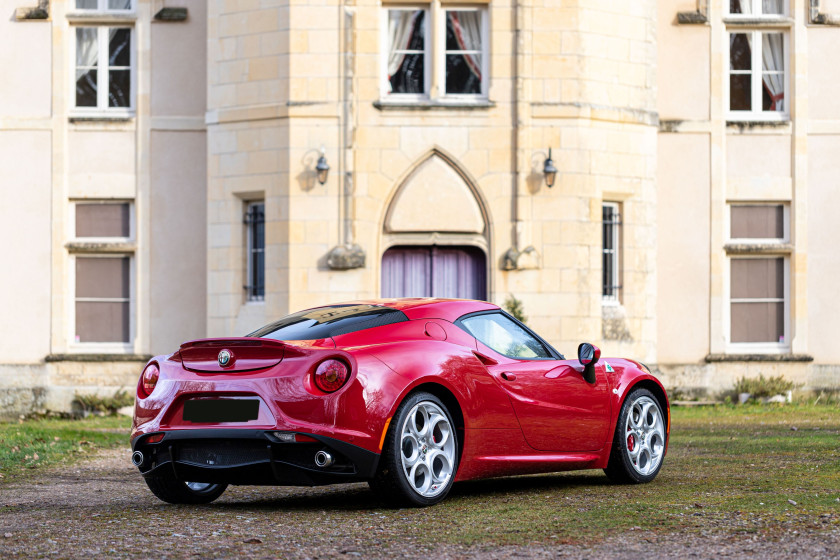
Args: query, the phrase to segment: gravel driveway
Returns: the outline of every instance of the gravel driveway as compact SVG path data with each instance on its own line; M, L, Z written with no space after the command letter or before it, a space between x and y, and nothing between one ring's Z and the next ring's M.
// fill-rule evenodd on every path
M539 543L519 546L457 545L443 535L417 533L417 523L448 513L440 507L421 510L387 510L377 503L364 484L310 488L231 487L218 501L208 506L192 507L166 505L154 498L130 463L128 450L111 450L84 464L42 471L38 476L0 486L0 558L128 558L151 557L188 558L352 558L356 557L505 558L710 558L714 557L791 558L840 558L840 531L813 533L801 528L784 529L773 543L719 529L696 533L667 534L633 530L589 543ZM486 518L488 529L505 523L504 518Z

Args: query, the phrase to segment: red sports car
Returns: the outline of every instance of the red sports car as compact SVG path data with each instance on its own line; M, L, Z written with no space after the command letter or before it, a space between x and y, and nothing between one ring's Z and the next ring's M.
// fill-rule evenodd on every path
M443 500L455 481L601 467L612 480L628 483L650 482L661 468L669 438L670 412L666 390L642 363L626 359L600 359L600 350L587 342L578 347L578 360L569 360L518 320L491 303L465 300L401 299L343 303L296 312L241 338L210 339L187 342L171 355L154 357L145 368L138 384L132 435L133 459L154 495L170 503L207 503L219 497L228 485L313 485L365 481L388 502L425 507Z

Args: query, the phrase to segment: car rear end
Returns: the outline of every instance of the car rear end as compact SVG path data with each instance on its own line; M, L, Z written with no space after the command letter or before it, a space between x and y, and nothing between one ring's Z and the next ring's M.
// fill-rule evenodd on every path
M365 372L360 374L359 358L350 353L335 349L331 339L294 342L249 337L188 342L170 356L156 357L146 367L138 383L132 438L133 462L145 477L172 476L180 480L212 483L310 485L370 479L378 462L378 440L382 427L370 421L366 413L363 380L385 366L373 358L361 356Z

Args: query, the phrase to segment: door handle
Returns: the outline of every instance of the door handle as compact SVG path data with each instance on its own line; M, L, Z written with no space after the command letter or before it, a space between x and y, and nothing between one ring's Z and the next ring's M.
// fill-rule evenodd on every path
M513 381L516 379L516 375L512 373L508 372L503 372L501 375L502 379L506 380L507 381Z

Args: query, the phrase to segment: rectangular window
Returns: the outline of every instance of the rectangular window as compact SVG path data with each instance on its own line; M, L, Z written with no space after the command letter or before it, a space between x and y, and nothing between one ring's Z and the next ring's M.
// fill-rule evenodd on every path
M483 68L485 40L484 17L486 10L467 9L446 10L445 71L445 91L447 95L475 95L484 93Z
M472 100L487 94L488 42L488 9L465 7L455 9L443 9L436 5L428 6L389 8L384 10L383 44L387 46L383 54L382 96L420 101L435 97L466 100Z
M116 203L104 202L102 203L77 203L75 207L76 215L75 226L75 238L131 238L130 225L130 203Z
M752 31L729 32L729 118L738 119L781 120L787 118L788 111L787 80L787 34L777 31Z
M729 0L729 15L737 17L741 16L746 17L758 17L765 16L778 17L786 15L787 4L787 0Z
M390 95L397 94L425 95L427 91L429 65L427 61L429 44L427 38L427 10L409 7L408 9L387 9L387 18L388 48L387 57L386 92Z
M86 257L78 256L75 260L75 343L130 343L130 256Z
M765 205L731 205L730 210L730 238L757 241L783 241L788 240L786 214L786 208L783 204Z
M788 340L786 323L787 261L784 257L745 258L730 259L730 277L731 329L730 342L735 343L771 343L777 345L786 345Z
M90 11L117 12L129 12L133 10L133 0L75 0L75 7L77 10Z
M620 245L621 221L618 203L604 202L602 207L603 217L603 225L602 294L604 302L613 303L619 303L619 296L621 287L620 276Z
M81 109L111 110L118 109L129 109L133 107L132 94L132 29L128 27L106 27L75 27L75 107Z
M265 205L263 201L248 203L244 221L247 229L246 241L247 265L247 274L246 293L248 301L263 301L265 293Z

